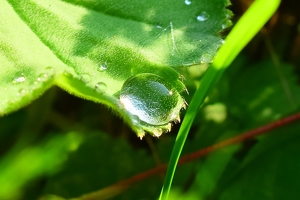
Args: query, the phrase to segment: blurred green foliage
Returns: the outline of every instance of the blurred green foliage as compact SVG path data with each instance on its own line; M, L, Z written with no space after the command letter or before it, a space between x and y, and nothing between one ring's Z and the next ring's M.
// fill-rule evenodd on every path
M121 120L113 115L111 111L100 105L74 97L57 88L53 87L30 105L14 113L0 118L0 199L8 200L25 199L40 199L48 194L54 195L46 197L53 199L75 198L101 189L168 161L179 125L174 125L173 130L159 139L147 138L139 140ZM300 19L295 14L296 6L288 6L288 3L283 3L278 12L278 18L265 27L269 34L260 33L237 58L224 75L207 99L195 121L182 154L190 153L269 122L299 111L300 102L299 71L300 57L297 27ZM260 200L287 199L300 199L298 190L299 180L299 123L294 123L276 130L271 133L212 153L198 160L179 167L174 180L174 186L169 199L214 200L256 199ZM164 178L159 174L134 185L111 199L157 199ZM190 95L183 96L188 102L202 76L191 73L193 69L189 68L184 73L187 78L186 82ZM233 8L237 19L245 4L241 2L233 1ZM270 56L270 48L265 44L266 38L270 39L275 56L279 63ZM291 4L297 2L289 0Z
M178 95L178 103L171 106L157 102L152 110L157 112L146 112L151 117L156 117L158 123L154 123L143 118L143 113L145 101L139 103L128 101L131 92L120 101L120 93L124 89L123 84L132 77L145 73L149 73L161 76L165 83L152 84L153 91L158 90L159 86L166 84L171 86L170 90L181 92L186 89L180 78L178 68L196 65L207 65L212 62L213 57L224 40L218 34L232 24L229 18L233 15L226 7L230 2L226 0L216 0L212 2L208 0L196 1L191 4L184 1L160 0L152 0L151 2L136 0L123 0L118 2L102 0L69 0L61 1L27 0L23 1L15 0L2 0L0 4L1 9L0 16L0 47L0 63L4 67L0 69L0 90L2 94L0 98L0 116L13 112L29 104L52 86L56 85L72 94L85 99L104 104L114 110L136 133L139 137L143 137L146 131L151 134L158 135L169 131L171 122L177 119L180 110L184 105L180 95ZM166 110L172 116L162 120L153 113L159 113L159 110ZM156 96L150 89L150 94L141 89L138 93L145 95ZM124 104L131 104L141 112L131 110ZM135 116L139 117L141 122L137 122ZM132 79L142 83L141 79Z

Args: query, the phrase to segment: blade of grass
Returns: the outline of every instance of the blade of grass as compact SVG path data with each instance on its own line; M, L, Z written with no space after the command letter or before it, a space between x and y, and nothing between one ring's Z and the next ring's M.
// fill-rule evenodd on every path
M290 124L293 123L297 123L294 121L300 120L300 112L295 114L294 114L278 120L245 132L237 135L237 136L229 138L207 147L191 153L183 156L179 160L178 165L183 165L189 162L194 161L217 150L236 144L261 135L266 134L272 133L271 131ZM96 191L88 193L76 198L72 198L72 200L88 200L107 199L112 198L122 193L129 188L138 183L146 179L155 175L163 173L166 169L169 163L165 163L159 165L154 168L148 170L137 174L127 179L122 180L114 184ZM46 200L45 198L41 200Z
M207 95L221 76L224 71L231 63L238 54L262 27L271 17L278 7L280 3L280 0L256 0L245 13L234 27L226 39L226 43L220 48L215 58L213 65L209 67L203 78L199 87L195 93L190 103L176 139L172 152L166 174L164 182L159 199L162 200L167 200L178 161L192 123L196 115L199 108Z

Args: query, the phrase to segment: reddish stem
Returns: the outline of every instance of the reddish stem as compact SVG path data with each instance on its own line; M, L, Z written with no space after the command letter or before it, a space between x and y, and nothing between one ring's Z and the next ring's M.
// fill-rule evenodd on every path
M266 133L276 128L278 128L285 125L297 120L300 119L300 113L299 113L292 115L279 120L246 132L243 133L235 137L231 138L228 139L215 144L200 150L186 155L181 157L178 164L183 164L192 161L210 153L216 150L226 146L235 144L246 140Z
M227 146L241 142L246 140L266 133L274 129L291 123L299 119L300 119L300 113L295 114L279 120L257 128L244 133L237 136L220 142L200 150L186 155L181 157L178 164L181 165L186 163L197 159L214 151ZM94 199L92 198L87 198L102 193L105 191L116 191L115 195L123 191L135 183L160 173L165 172L165 171L169 163L166 163L146 171L138 174L128 179L119 181L115 184L100 190L96 192L85 195L83 199Z

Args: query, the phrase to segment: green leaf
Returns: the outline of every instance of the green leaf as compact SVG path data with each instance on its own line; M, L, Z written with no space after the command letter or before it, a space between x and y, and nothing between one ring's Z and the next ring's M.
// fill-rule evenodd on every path
M208 1L186 1L156 0L151 2L141 1L88 1L28 0L24 1L12 0L0 1L1 12L0 33L0 57L1 69L0 86L1 94L0 115L6 114L16 110L31 102L54 84L79 97L105 104L113 109L127 121L139 136L143 136L144 130L154 132L158 135L170 129L170 122L177 120L180 109L184 106L183 99L178 95L177 102L170 105L161 105L155 97L157 93L145 94L153 98L148 101L155 103L155 112L167 109L176 111L172 117L153 124L147 120L142 123L135 123L134 116L140 117L140 113L131 113L131 110L124 109L123 104L118 100L123 84L131 77L143 73L150 73L161 77L171 88L165 87L167 90L181 92L185 90L185 85L180 81L179 67L210 63L217 50L222 43L222 39L217 35L220 31L230 25L229 17L233 14L224 8L228 5L228 0ZM154 90L159 90L166 85L157 82L162 85L155 84ZM145 89L140 92L145 93Z
M80 135L74 133L70 133L62 136L54 136L40 144L22 149L15 148L6 155L2 159L0 163L0 171L1 169L0 182L1 186L0 191L0 198L9 200L10 199L17 199L21 196L22 192L22 187L27 183L35 178L45 175L49 175L55 173L60 168L62 163L66 160L66 157L70 151L74 151L81 142L82 138Z
M86 139L78 149L70 155L63 170L48 179L44 193L56 195L68 199L82 196L92 192L94 192L149 169L150 166L155 166L154 160L148 155L146 151L139 149L133 149L124 138L113 138L101 132L90 132ZM133 187L126 191L117 199L140 199L146 196L154 200L160 188L160 180L157 176L153 178L144 182L140 182ZM93 199L104 199L118 195L119 193L117 186L115 190L110 190L110 192L99 194Z
M299 173L298 166L300 165L298 151L299 153L299 126L295 125L278 131L271 136L264 137L250 152L241 166L227 182L226 186L222 191L220 197L217 199L224 200L228 199L232 200L243 199L248 200L252 199L263 200L299 199L299 192L298 188L299 182Z
M231 94L229 97L228 101L230 109L239 119L247 121L247 127L255 126L275 120L288 114L300 106L300 89L297 83L296 77L292 70L292 66L285 63L280 64L280 71L277 71L272 60L264 60L264 61L251 65L236 72L232 77L230 85L231 85Z
M208 69L203 78L192 99L185 118L179 131L172 152L166 174L166 176L159 199L168 199L168 196L179 158L185 142L193 121L196 115L198 110L208 94L218 81L222 75L224 71L242 49L267 21L275 11L279 5L279 1L274 1L263 0L254 2L245 14L239 21L230 33L228 37L225 45L221 47L213 65ZM264 7L269 4L268 10ZM259 15L256 14L259 10Z

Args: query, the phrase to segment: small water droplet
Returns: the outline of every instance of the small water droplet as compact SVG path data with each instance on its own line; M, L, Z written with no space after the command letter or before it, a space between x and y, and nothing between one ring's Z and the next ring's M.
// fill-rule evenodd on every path
M54 69L51 69L51 66L50 68L46 68L46 72L44 73L39 74L36 79L33 83L33 85L31 85L31 89L34 90L40 87L40 85L44 83L49 81L49 80L53 79L54 75Z
M213 59L213 56L212 55L207 53L208 54L203 54L201 57L201 63L212 63Z
M162 25L158 24L155 26L159 29L163 28L162 27Z
M37 81L40 82L44 82L47 78L47 74L43 73L39 74L39 76L37 77Z
M26 79L23 73L20 73L22 74L18 76L13 79L13 83L15 84L20 83L22 83L26 81Z
M102 82L98 82L95 86L96 91L100 93L105 93L105 92L107 89L107 85L106 84Z
M21 89L18 91L18 95L21 96L25 96L27 94L27 90L23 89Z
M176 120L175 116L177 117L184 103L184 102L181 96L177 91L177 90L170 85L161 77L153 74L147 73L142 73L134 76L125 81L121 90L120 96L120 100L125 109L133 115L135 115L142 121L152 125L163 125L167 124L172 121Z
M140 120L138 116L136 115L132 115L131 118L133 124L135 125L139 125L140 124Z
M99 71L102 72L106 71L107 69L107 63L104 63L99 66Z
M80 80L86 83L90 82L91 78L92 77L88 74L84 73L80 75Z
M45 68L45 70L53 73L55 72L54 68L50 66L49 66Z
M38 85L34 83L35 84L33 84L29 87L31 91L33 91L41 87L38 86L40 85Z
M46 67L45 72L46 70L46 74L50 77L54 76L55 72L55 69L54 68L49 66L50 67Z
M197 20L201 22L207 21L209 17L209 16L206 12L202 12L201 14L197 16Z
M72 77L76 75L76 73L74 69L75 68L69 67L68 67L64 70L64 74L67 76L71 76Z
M187 5L191 5L192 1L190 0L186 0L183 2Z

